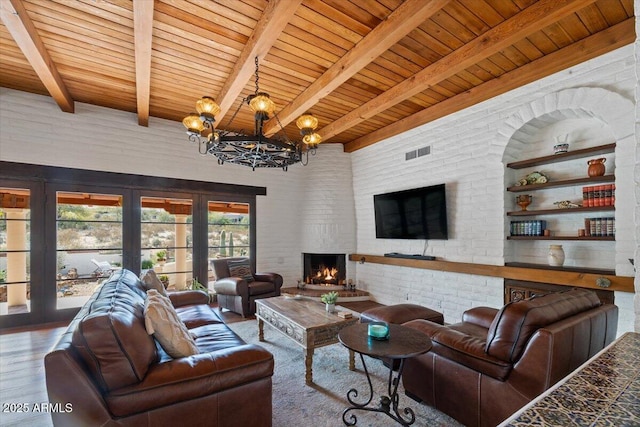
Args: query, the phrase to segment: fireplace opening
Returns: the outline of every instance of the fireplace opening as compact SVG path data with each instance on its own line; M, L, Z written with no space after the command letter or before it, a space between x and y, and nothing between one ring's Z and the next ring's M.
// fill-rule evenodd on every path
M346 277L346 254L325 254L303 253L303 278L304 283L314 285L339 286L344 286Z

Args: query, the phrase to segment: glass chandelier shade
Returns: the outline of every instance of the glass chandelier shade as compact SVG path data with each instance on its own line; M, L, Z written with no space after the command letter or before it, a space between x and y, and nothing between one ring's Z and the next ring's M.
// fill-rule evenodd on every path
M187 129L187 133L191 135L200 135L205 127L203 122L200 117L198 113L191 113L183 119L182 123Z
M296 122L297 127L300 129L300 132L303 137L303 142L311 148L315 148L322 140L321 136L317 133L314 132L318 125L318 119L309 113L305 113L305 114L299 117Z
M317 146L322 140L321 136L318 134L314 132L315 133L308 134L303 136L303 142L308 145L308 146L313 147Z
M273 115L276 107L274 102L270 99L269 94L264 92L260 92L250 98L249 103L251 109L256 113L261 113L265 114L269 116Z
M210 119L215 120L215 116L221 111L220 107L211 96L205 96L196 102L196 109L199 114L203 120Z
M307 129L315 130L317 128L318 124L318 119L309 113L305 113L305 114L299 117L296 122L297 127L302 130Z

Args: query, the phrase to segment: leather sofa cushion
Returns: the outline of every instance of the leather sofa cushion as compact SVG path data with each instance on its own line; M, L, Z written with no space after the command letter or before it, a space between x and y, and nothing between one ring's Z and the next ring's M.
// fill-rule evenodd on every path
M145 377L150 365L158 360L158 356L154 340L145 330L144 307L144 292L134 283L139 281L135 274L122 269L122 272L114 273L109 280L102 285L97 298L93 300L81 319L73 334L72 343L103 391L113 390L139 382Z
M601 305L600 301L595 292L585 289L574 289L566 292L548 294L506 304L496 315L489 329L486 341L486 352L490 355L499 359L513 363L519 359L531 335L540 328Z
M197 355L167 361L152 365L146 377L139 383L116 390L106 395L105 399L111 413L118 417L122 417L167 405L174 405L179 402L195 399L268 377L273 374L274 363L272 354L259 346L243 344L239 344L233 347L212 352L202 352ZM209 425L216 425L216 420L212 419Z
M198 304L194 305L190 305L177 307L175 309L178 316L189 330L201 326L209 324L224 323L222 319L207 305L203 304Z
M483 338L467 334L467 331L463 331L457 330L452 327L444 326L428 321L419 319L405 323L404 325L420 331L424 333L430 337L433 345L431 353L438 355L479 372L497 379L503 381L507 378L512 368L512 364L506 362L486 354L484 350L485 342ZM476 328L481 329L477 325Z

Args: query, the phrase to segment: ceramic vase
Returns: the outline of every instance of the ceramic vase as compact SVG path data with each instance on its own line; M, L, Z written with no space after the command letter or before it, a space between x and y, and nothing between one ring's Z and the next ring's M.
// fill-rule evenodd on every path
M326 311L329 313L334 313L335 311L335 304L326 304Z
M551 266L562 266L564 262L565 258L565 254L562 245L550 245L548 255L548 264Z
M593 159L588 161L588 176L590 177L603 176L605 173L605 164L606 158L600 158L598 159Z

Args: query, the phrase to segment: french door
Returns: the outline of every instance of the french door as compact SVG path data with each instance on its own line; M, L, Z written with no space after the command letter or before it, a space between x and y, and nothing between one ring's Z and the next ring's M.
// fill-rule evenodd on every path
M139 274L142 269L153 268L176 289L192 287L197 282L207 287L214 279L210 259L227 256L248 256L255 268L255 237L256 195L266 195L265 188L162 178L0 162L0 328L11 328L71 319L97 288L115 271L125 268Z

